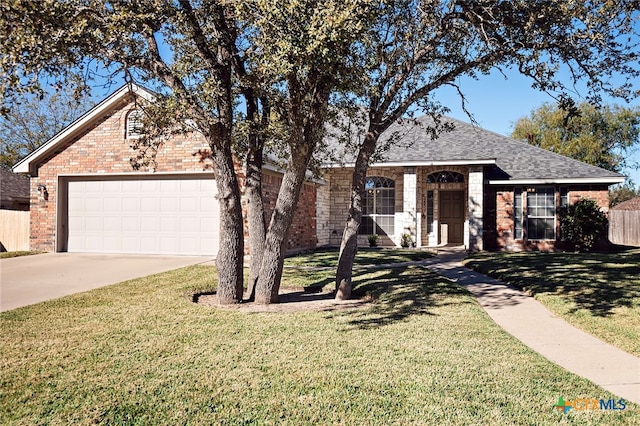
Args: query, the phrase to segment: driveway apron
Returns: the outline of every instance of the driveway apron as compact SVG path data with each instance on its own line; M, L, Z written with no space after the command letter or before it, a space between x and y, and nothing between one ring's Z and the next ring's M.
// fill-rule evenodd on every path
M0 311L5 311L120 282L196 264L211 262L213 257L188 256L101 254L55 253L19 257L0 260Z

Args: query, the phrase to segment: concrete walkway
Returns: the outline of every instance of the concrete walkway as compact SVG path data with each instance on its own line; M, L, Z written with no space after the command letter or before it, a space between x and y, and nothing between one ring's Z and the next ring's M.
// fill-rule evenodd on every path
M600 340L578 329L557 317L532 297L499 281L465 268L461 262L467 254L463 251L454 249L441 252L435 257L423 263L429 269L461 285L470 291L493 320L508 332L541 355L569 371L587 379L622 398L640 404L640 359Z
M72 294L132 279L175 269L194 264L210 262L213 257L195 256L138 255L65 253L49 253L5 259L0 260L0 311L5 311Z

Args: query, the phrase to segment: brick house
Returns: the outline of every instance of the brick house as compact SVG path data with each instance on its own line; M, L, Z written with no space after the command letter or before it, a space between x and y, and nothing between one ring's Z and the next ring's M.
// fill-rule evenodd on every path
M130 163L133 139L139 137L139 118L133 94L152 102L153 93L134 86L131 92L126 86L114 93L16 165L13 171L30 174L31 230L31 248L48 251L179 254L216 254L218 245L218 209L214 176L208 165L197 153L208 148L206 141L196 133L173 136L164 142L157 153L155 164L145 170L134 170ZM431 142L422 127L408 121L398 124L383 135L401 135L403 143L393 145L380 162L372 165L368 173L365 214L360 230L363 245L368 235L375 233L381 236L383 244L399 245L403 234L409 234L417 247L447 244L463 244L470 249L516 249L526 247L550 249L559 241L558 208L584 197L596 199L603 209L608 209L608 185L624 181L624 177L452 119L456 129ZM352 159L344 154L344 164L327 165L322 181L306 182L287 241L287 249L292 250L339 244L348 209ZM263 192L268 210L273 208L282 176L276 167L267 166L264 170Z
M417 125L413 119L398 122L382 135L380 143L384 144L392 136L401 142L392 144L381 160L369 167L366 187L364 216L360 231L359 245L367 244L367 234L379 234L385 244L399 245L403 234L409 234L417 247L447 244L462 244L470 250L491 250L552 249L561 241L558 214L560 207L583 198L593 198L604 211L608 211L608 186L624 181L624 176L580 162L448 117L456 128L432 141L425 128L430 118L420 117ZM318 244L339 244L345 219L344 212L348 211L350 182L354 161L353 155L338 153L337 157L346 159L340 164L334 164L327 168L326 185L318 187L318 201L324 203L322 209L318 209Z
M135 85L131 91L125 86L112 94L15 166L14 172L30 174L30 207L30 249L60 252L138 253L157 254L216 255L218 248L218 206L215 181L209 160L203 160L198 151L209 149L206 140L197 133L171 136L158 150L155 163L145 170L134 170L129 160L136 155L130 145L140 134L138 111L132 93L151 102L154 94ZM315 248L317 242L315 228L315 184L309 181L302 190L299 210L288 234L287 249ZM274 207L282 176L275 167L266 167L264 171L263 191L267 213ZM243 180L242 169L238 167L239 180Z

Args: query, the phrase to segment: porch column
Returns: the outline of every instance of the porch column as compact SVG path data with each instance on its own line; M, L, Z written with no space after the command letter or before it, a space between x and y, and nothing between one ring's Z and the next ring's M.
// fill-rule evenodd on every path
M468 226L465 227L465 244L468 249L474 251L479 251L483 250L483 181L483 166L472 166L469 168L468 191Z
M398 241L400 241L402 234L406 233L410 234L413 241L417 245L419 245L418 237L417 216L417 186L416 167L404 167L403 202L403 212L402 227L398 236Z

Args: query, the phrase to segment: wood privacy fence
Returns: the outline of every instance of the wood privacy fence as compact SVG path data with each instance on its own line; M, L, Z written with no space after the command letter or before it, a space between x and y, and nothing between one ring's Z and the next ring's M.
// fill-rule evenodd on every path
M640 247L640 211L634 210L611 210L609 213L609 239L612 243L627 246L635 246Z
M10 251L29 250L29 211L0 210L0 251Z

